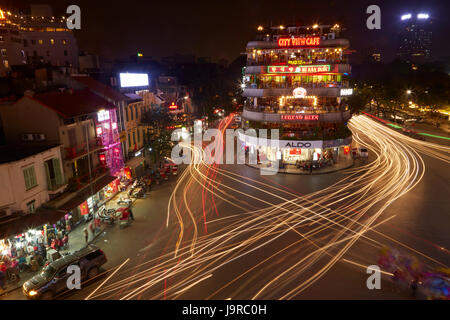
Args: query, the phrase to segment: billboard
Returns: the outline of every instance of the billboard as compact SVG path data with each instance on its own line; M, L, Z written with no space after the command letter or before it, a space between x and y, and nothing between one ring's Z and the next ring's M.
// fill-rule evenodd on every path
M127 87L144 87L149 85L149 79L148 74L144 73L120 73L120 83L122 88Z

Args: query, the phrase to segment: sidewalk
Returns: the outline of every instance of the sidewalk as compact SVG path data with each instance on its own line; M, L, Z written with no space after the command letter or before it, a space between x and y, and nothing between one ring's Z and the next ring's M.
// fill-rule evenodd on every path
M279 168L277 172L280 173L290 174L307 175L316 175L330 173L346 169L352 167L354 164L354 160L350 159L347 161L341 159L333 165L318 169L314 169L311 173L307 170L300 169L293 165L287 165L283 168ZM248 166L257 169L261 169L268 168L266 164L255 165L249 164L245 164Z
M109 230L114 229L103 226L94 234L90 231L90 225L94 222L90 220L88 224L83 221L75 226L69 234L69 243L68 247L64 250L58 250L62 254L67 254L72 253L86 247L86 244L84 236L84 229L87 228L89 235L88 244L94 244L102 235L106 235ZM20 273L20 281L14 284L6 283L7 290L0 289L0 298L5 295L16 290L21 289L24 283L42 271L42 267L36 272L24 272ZM117 201L122 193L126 192L127 191L120 192L106 203L105 205L107 209L114 208L118 208ZM133 205L136 200L133 200L132 205Z

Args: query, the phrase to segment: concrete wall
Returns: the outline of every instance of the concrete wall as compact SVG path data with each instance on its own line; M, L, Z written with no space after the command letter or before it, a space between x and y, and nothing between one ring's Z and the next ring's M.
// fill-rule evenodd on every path
M48 150L21 160L0 165L0 209L8 208L13 211L20 211L28 212L27 203L34 200L36 209L49 200L49 195L47 177L44 162L54 158L59 158L62 165L61 152L58 146ZM29 190L26 190L25 181L23 170L32 166L34 166L37 184L37 186ZM63 172L62 167L60 172Z
M14 104L1 106L0 111L7 143L10 144L22 145L31 144L21 140L21 134L45 134L47 140L43 142L47 144L54 143L60 143L60 138L58 129L60 120L58 115L53 111L28 97L24 97Z

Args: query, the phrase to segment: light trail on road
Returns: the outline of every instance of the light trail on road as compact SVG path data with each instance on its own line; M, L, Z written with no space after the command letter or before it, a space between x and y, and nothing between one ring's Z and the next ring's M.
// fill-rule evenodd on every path
M375 160L365 165L346 170L346 176L330 186L305 195L299 195L269 182L241 175L227 167L215 164L209 165L204 162L204 149L189 145L194 160L181 174L169 200L166 224L167 230L177 234L177 240L172 250L157 258L148 260L129 270L118 273L113 281L102 286L90 299L102 299L116 294L119 299L135 299L144 295L146 299L179 299L225 270L237 265L242 269L231 274L224 272L228 278L219 286L201 296L194 296L200 299L218 299L228 297L235 299L295 299L322 277L338 262L343 260L358 265L366 265L353 260L358 257L349 258L349 250L358 242L375 249L393 243L424 258L430 264L448 267L444 263L377 230L378 226L392 219L394 215L380 217L393 202L417 186L425 174L425 165L421 153L448 164L450 160L450 148L410 138L388 128L364 116L354 116L349 125L356 143L371 150ZM229 214L216 205L217 201L235 209L237 213ZM230 116L218 126L223 133L231 121ZM209 197L214 209L207 210L205 194ZM197 207L195 198L201 195L201 204ZM166 280L170 278L170 286L166 286ZM204 228L204 235L198 232Z

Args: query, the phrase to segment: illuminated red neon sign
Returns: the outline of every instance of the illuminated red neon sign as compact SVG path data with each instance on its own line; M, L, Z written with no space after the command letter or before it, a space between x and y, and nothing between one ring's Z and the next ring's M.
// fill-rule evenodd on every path
M320 44L320 37L311 37L303 38L296 37L292 38L282 38L278 39L278 46L281 47L293 47L312 46L319 46Z
M330 72L332 66L328 65L309 65L307 66L268 66L268 72L271 73L297 73L302 74L313 73L317 73Z
M318 121L319 119L319 115L299 115L295 114L297 115L281 115L281 120L294 121Z
M169 106L169 109L172 110L177 110L178 108L178 106L173 103L171 103L173 104Z

